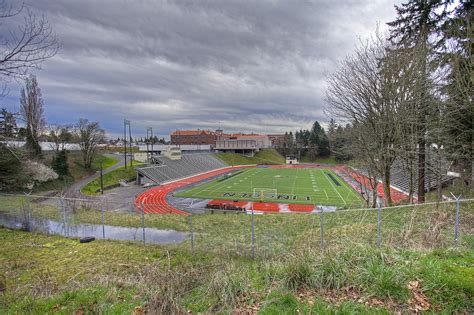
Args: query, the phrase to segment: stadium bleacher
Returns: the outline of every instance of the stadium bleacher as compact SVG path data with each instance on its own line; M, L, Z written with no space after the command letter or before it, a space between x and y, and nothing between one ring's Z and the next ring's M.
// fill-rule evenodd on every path
M190 176L228 166L223 162L212 154L208 153L199 153L197 154L183 154L180 160L172 160L166 157L160 156L154 156L155 164L136 168L136 171L142 176L158 184Z
M392 166L391 171L391 184L396 187L406 192L410 191L409 190L410 184L409 172L402 164L400 160L396 160ZM425 175L425 191L430 191L435 189L438 184L438 180L437 175L430 166L430 162L433 166L435 162L431 159L427 161L428 168L426 168ZM446 171L447 171L449 167L447 161L442 161L444 167L441 167L445 174L441 176L441 187L448 183L454 179L454 177L446 175ZM414 167L413 189L416 191L418 183L418 177L417 164Z
M446 171L449 169L449 164L447 160L438 161L431 157L427 162L427 166L425 174L425 191L430 191L435 189L438 185L438 181L436 173L432 170L435 168L430 166L435 165L438 163L442 163L443 166L440 168L444 170L444 175L441 176L441 185L444 186L445 185L454 179L454 177L446 175ZM407 193L409 192L410 184L410 179L409 172L403 165L401 161L398 158L393 164L391 168L391 185ZM413 185L415 193L417 189L418 177L417 166L415 162L414 168ZM367 170L362 168L358 170L363 174L366 175L368 174Z

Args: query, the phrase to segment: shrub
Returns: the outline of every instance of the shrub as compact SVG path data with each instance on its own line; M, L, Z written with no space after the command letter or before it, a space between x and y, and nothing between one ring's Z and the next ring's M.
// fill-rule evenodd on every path
M52 166L53 169L60 177L69 175L68 159L67 152L66 150L61 150L53 157Z
M40 183L45 182L56 179L60 176L52 169L48 167L41 163L28 160L28 161L24 162L24 168L30 179L26 185L26 188L32 189L36 183Z
M6 148L8 147L0 142L0 190L10 191L18 189L24 186L28 179L28 177L24 170L24 168L19 157L19 153L13 151L16 151L11 148Z

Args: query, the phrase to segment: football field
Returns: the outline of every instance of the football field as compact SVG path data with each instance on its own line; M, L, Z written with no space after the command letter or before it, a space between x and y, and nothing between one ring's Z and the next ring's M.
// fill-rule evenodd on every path
M237 171L223 175L211 181L174 194L178 197L205 199L218 199L275 202L281 203L302 204L325 205L351 208L361 206L363 202L361 196L336 174L331 169L309 168L251 168Z

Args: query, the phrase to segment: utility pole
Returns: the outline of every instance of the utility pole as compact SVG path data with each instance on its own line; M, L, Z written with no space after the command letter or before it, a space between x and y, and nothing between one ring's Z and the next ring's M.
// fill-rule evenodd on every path
M147 153L147 161L150 161L150 157L149 144L150 140L149 135L149 129L151 128L147 128L147 133L146 137L145 141L146 139Z
M123 139L124 147L124 154L125 164L125 168L127 168L127 152L126 135L126 129L127 121L128 120L124 119L124 135Z
M133 167L133 157L132 144L131 129L130 120L128 120L129 133L129 137L130 153L131 157L130 158L130 166Z
M147 155L150 161L154 151L153 146L154 140L153 136L153 132L152 127L148 127L147 130ZM149 149L149 148L149 144L151 144L151 153Z
M124 142L125 162L125 168L127 168L127 142L126 137L127 139L127 134L126 130L128 125L129 137L129 149L131 157L130 158L130 166L133 167L133 161L132 142L131 133L130 120L124 119Z
M151 126L150 129L150 133L152 140L151 145L151 149L153 155L154 149L154 139L153 130Z
M103 195L104 188L103 187L103 172L102 161L100 161L100 186L101 194Z

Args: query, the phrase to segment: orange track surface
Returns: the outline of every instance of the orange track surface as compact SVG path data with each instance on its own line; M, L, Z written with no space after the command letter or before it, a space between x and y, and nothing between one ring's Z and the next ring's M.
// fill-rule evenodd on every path
M315 208L314 205L296 204L289 204L288 207L290 211L297 212L312 212L314 209Z
M172 214L177 214L186 215L187 212L176 208L168 204L166 197L168 193L180 187L186 186L186 185L204 180L211 177L215 176L234 170L243 168L247 168L250 166L244 166L242 167L228 167L209 172L184 179L175 181L170 183L154 187L139 194L135 200L135 206L140 210L142 205L145 213Z
M369 178L357 172L356 172L349 168L344 166L338 166L337 169L345 173L361 184L366 187L370 187L370 182ZM394 203L398 203L403 200L407 199L409 197L404 193L399 191L391 187L390 190L392 199ZM384 193L383 184L379 182L377 185L377 191L379 196L383 198L385 194Z
M260 202L253 202L253 208L255 211L272 212L279 212L280 210L280 204L276 203Z

